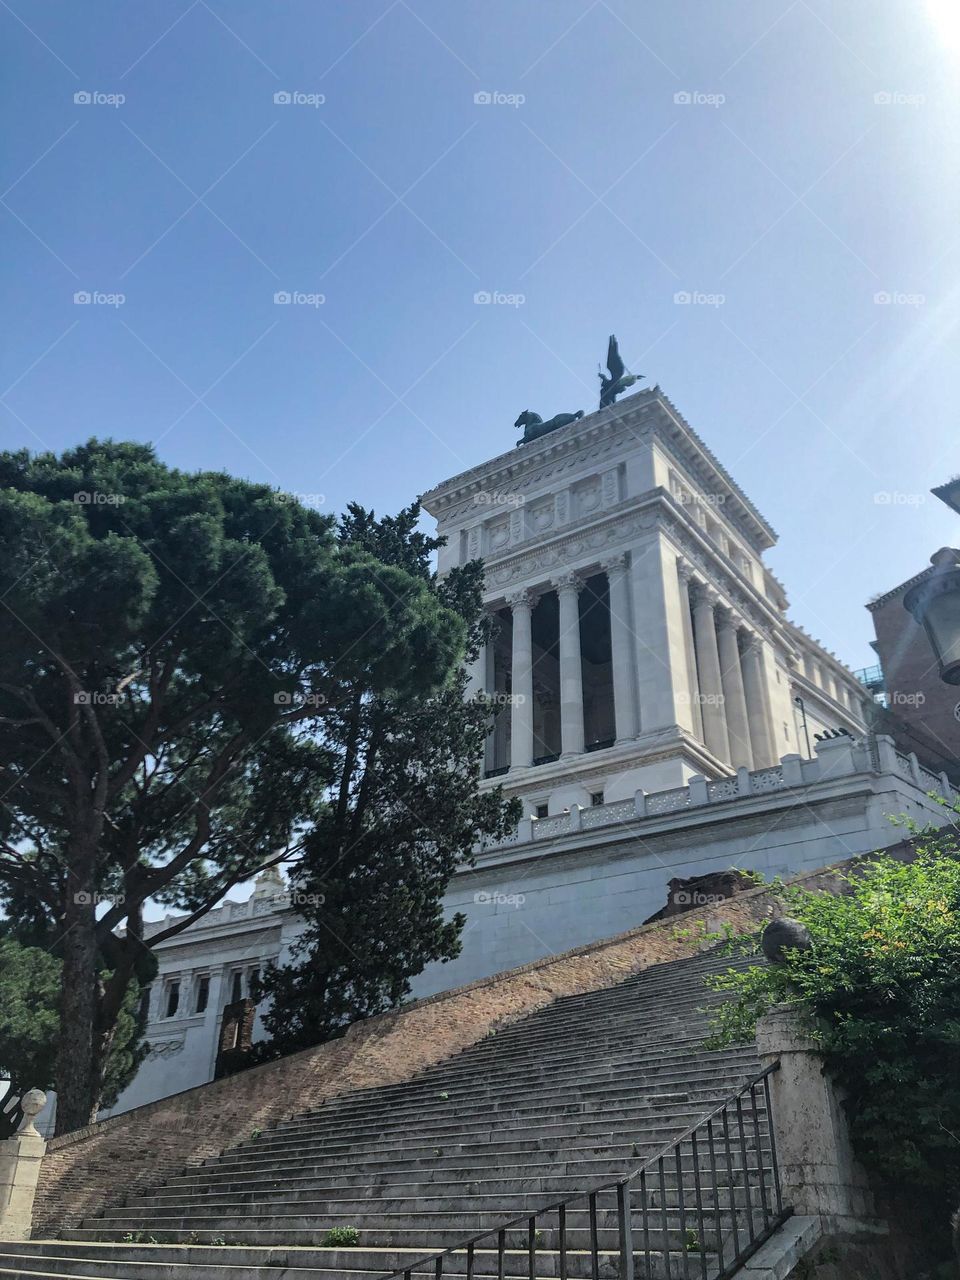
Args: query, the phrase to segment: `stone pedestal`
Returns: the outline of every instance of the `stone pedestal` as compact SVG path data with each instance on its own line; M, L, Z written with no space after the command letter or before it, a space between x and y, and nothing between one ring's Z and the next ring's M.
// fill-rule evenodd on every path
M851 1230L874 1216L874 1204L866 1174L853 1155L847 1123L834 1085L824 1073L817 1045L797 1006L777 1005L757 1024L757 1045L764 1068L779 1060L781 1068L770 1077L772 1111L784 1204L791 1204L796 1214L817 1216L823 1219L826 1232Z
M21 1101L24 1119L20 1130L13 1138L0 1142L0 1240L29 1240L31 1233L33 1204L46 1142L33 1125L33 1121L46 1102L46 1095L40 1090L30 1090Z

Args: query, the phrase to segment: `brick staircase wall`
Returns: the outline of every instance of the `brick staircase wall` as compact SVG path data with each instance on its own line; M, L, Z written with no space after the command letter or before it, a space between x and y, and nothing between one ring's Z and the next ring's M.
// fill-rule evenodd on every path
M706 919L709 927L746 927L775 913L777 889L764 886L711 906L706 914L702 907L475 983L354 1024L342 1038L147 1105L51 1141L43 1165L34 1210L34 1237L50 1235L100 1213L115 1199L119 1187L128 1195L148 1193L185 1167L193 1167L281 1121L319 1106L328 1099L364 1089L402 1083L559 998L602 990L652 966L694 954L701 948L695 923ZM836 892L839 866L799 876L795 882Z

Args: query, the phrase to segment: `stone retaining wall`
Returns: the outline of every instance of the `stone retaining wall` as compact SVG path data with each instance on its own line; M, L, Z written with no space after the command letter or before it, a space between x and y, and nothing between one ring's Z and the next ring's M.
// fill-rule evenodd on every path
M147 1193L178 1172L249 1139L253 1131L317 1108L330 1097L362 1089L403 1082L483 1039L489 1033L561 998L611 986L650 966L681 958L698 950L696 922L705 918L701 908L420 1001L404 1010L382 1014L354 1024L343 1038L138 1108L51 1141L41 1171L34 1212L34 1238L48 1237L131 1195ZM775 913L776 889L764 886L710 907L707 923L712 930L724 922L740 928ZM797 877L797 882L830 889L839 866Z

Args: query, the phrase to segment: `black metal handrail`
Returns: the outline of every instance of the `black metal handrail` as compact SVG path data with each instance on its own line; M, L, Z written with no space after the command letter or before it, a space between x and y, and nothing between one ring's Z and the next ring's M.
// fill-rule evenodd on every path
M497 1270L480 1272L505 1280L505 1262L507 1232L525 1226L526 1280L536 1280L536 1252L559 1252L558 1280L569 1280L570 1253L582 1254L588 1250L570 1248L567 1215L571 1205L586 1204L588 1215L588 1245L591 1280L599 1280L602 1249L597 1196L615 1191L618 1270L619 1280L635 1280L635 1256L644 1259L643 1280L653 1280L652 1262L658 1258L662 1264L657 1274L665 1280L691 1280L691 1259L694 1280L728 1280L793 1211L783 1204L772 1119L769 1078L780 1066L778 1061L760 1072L633 1172L547 1204L428 1255L387 1275L380 1280L412 1280L414 1273L430 1273L438 1280L444 1275L444 1259L466 1251L466 1280L475 1277L477 1244L496 1238ZM670 1228L667 1204L668 1181L676 1177L678 1231ZM546 1251L539 1227L556 1214L557 1248ZM757 1090L762 1091L770 1164L766 1166ZM693 1204L684 1185L685 1146L689 1152L693 1186ZM721 1190L725 1191L729 1208L721 1209ZM708 1249L707 1238L712 1231L715 1243ZM711 1193L712 1205L705 1201L704 1191ZM748 1130L752 1130L753 1148L749 1145ZM710 1173L705 1187L702 1172ZM736 1203L741 1190L744 1205ZM659 1229L663 1241L654 1239ZM751 1188L751 1174L758 1180Z

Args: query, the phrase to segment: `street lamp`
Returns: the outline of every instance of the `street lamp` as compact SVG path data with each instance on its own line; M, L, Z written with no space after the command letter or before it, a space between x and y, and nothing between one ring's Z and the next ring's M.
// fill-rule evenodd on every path
M941 680L952 685L960 685L960 550L943 548L931 557L933 571L904 595L903 605L924 629L939 664Z

